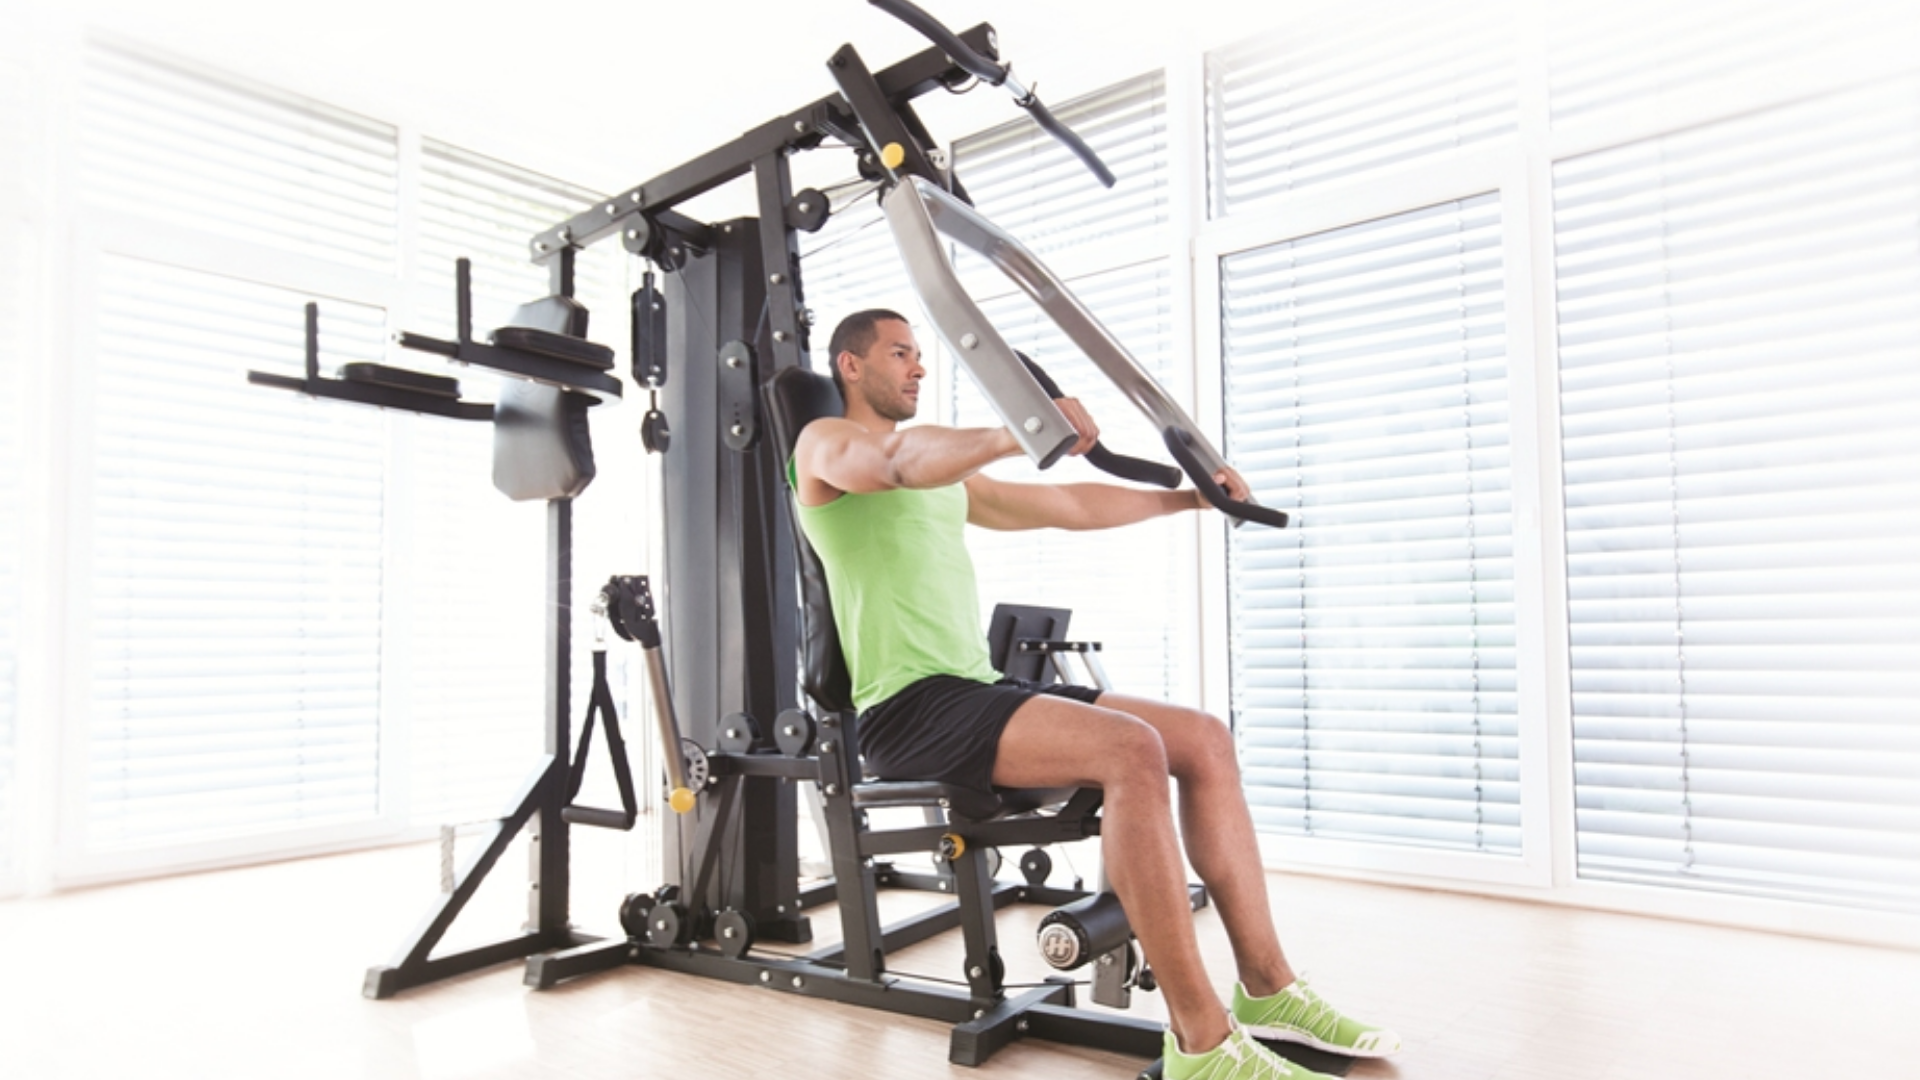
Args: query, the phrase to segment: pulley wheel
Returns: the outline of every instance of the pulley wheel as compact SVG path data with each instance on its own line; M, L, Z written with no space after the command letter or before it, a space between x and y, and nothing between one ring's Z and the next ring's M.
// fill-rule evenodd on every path
M745 753L751 750L758 740L757 724L749 714L742 712L736 712L727 715L722 721L717 742L719 750L726 753Z
M654 905L647 915L647 937L649 944L660 949L686 944L690 937L691 927L685 907L678 903L659 903Z
M671 436L669 424L665 414L657 410L650 410L643 418L640 431L644 449L651 453L665 453L670 446Z
M648 936L648 915L655 904L655 899L652 895L641 893L628 895L621 905L619 911L619 921L631 940L638 941L646 940Z
M1053 865L1050 855L1042 848L1033 848L1022 855L1019 866L1021 873L1029 885L1036 887L1044 885L1052 871Z
M746 913L727 908L716 917L712 936L723 955L736 959L746 954L751 948L754 938L754 926L752 918Z
M781 712L775 722L775 743L783 754L790 757L802 757L808 753L814 740L814 724L810 715L800 709L788 709Z

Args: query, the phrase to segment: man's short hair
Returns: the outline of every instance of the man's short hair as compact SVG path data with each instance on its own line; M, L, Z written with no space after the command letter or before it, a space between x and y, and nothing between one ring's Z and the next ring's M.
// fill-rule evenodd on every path
M847 395L838 359L842 352L851 352L862 357L872 347L877 336L877 322L891 320L906 323L906 319L896 312L885 309L866 309L848 316L839 323L830 338L828 359L832 381L844 401Z

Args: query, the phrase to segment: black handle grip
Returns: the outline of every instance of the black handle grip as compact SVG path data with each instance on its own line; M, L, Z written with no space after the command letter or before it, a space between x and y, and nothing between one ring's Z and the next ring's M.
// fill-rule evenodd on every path
M1169 427L1164 433L1165 442L1170 452L1194 482L1197 488L1212 506L1234 518L1278 528L1286 527L1289 519L1285 512L1233 499L1213 479L1192 449L1192 436L1181 428Z
M1067 147L1084 164L1089 168L1104 187L1111 188L1117 183L1117 178L1088 144L1062 122L1057 119L1037 97L1030 93L1018 103L1030 113L1038 125Z
M561 818L570 824L605 828L627 831L633 827L637 815L632 812L577 806L567 806L561 810Z
M1105 472L1129 480L1175 490L1182 480L1179 470L1167 465L1114 453L1098 442L1084 454L1089 463ZM1017 356L1050 398L1058 399L1066 396L1046 372L1026 354L1015 351Z
M908 0L869 0L873 5L904 22L930 40L960 67L990 85L1000 86L1007 78L1007 69L979 54L931 15Z
M1006 84L1011 69L982 56L931 15L908 0L869 0L874 6L904 22L934 43L958 66L988 84L998 86ZM1089 168L1105 187L1113 187L1117 181L1115 176L1087 143L1057 119L1030 90L1021 95L1017 81L1013 88L1018 104L1032 115L1036 123L1064 145Z

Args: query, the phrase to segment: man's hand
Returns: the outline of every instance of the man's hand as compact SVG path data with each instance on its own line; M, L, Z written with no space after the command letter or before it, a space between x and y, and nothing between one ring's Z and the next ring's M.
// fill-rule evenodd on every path
M1229 465L1213 475L1214 482L1222 488L1230 499L1237 502L1247 501L1250 497L1250 487L1241 475ZM1212 505L1197 488L1191 491L1196 507L1200 509L1209 509Z
M1099 429L1084 406L1075 398L1067 397L1054 399L1054 403L1061 411L1079 436L1078 440L1068 452L1070 456L1084 455L1099 439Z

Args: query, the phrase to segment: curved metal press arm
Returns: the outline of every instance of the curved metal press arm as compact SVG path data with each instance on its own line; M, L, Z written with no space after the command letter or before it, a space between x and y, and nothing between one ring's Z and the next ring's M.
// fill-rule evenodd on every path
M1247 501L1232 500L1212 479L1227 463L1188 416L1054 274L1015 239L958 198L916 177L907 177L884 193L881 201L914 290L920 296L941 339L965 365L1028 454L1044 470L1075 442L1073 431L1050 398L964 290L938 239L941 233L980 254L1013 280L1158 429L1175 459L1211 504L1236 520L1285 527L1287 514Z

